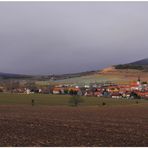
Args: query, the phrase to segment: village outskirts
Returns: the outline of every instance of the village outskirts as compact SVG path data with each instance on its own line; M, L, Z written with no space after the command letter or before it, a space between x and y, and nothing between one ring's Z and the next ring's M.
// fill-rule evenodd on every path
M93 83L81 85L72 84L68 84L50 85L42 87L37 86L33 85L29 85L26 87L25 85L20 87L20 85L14 85L12 82L11 86L7 87L4 85L0 85L0 92L7 93L13 93L31 94L51 94L55 95L59 94L64 95L68 95L89 96L103 97L112 98L116 98L135 99L148 99L148 83L146 82L142 82L139 76L136 81L129 82L125 83L117 83L119 84L109 82L99 83Z

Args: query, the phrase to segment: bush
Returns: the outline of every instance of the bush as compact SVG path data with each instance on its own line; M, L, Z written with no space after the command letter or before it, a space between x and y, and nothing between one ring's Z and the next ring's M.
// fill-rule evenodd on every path
M33 98L31 101L32 106L36 105L35 104L35 102Z
M131 92L130 97L134 99L141 99L141 98L137 93L133 92Z
M104 101L102 104L103 106L107 104L105 103Z
M137 104L140 102L136 101L136 105Z
M76 95L77 96L72 96L69 101L70 105L73 106L77 106L84 101L83 100L83 99Z

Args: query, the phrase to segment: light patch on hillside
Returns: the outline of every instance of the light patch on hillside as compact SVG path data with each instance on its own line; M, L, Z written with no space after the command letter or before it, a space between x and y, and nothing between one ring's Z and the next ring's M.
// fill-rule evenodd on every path
M105 68L100 72L103 73L110 72L114 72L118 70L114 69L116 68L112 66L110 67Z

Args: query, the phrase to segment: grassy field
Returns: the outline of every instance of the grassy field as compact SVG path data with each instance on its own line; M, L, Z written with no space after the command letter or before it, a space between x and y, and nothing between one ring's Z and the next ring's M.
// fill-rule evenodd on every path
M31 105L31 100L34 99L35 103L35 105L41 105L58 106L62 105L66 106L70 106L69 101L71 97L72 96L66 95L58 95L40 94L29 94L31 95L23 94L16 94L4 93L0 93L0 105ZM136 104L136 101L138 101L138 103L148 103L148 100L138 100L120 99L103 98L93 97L84 97L84 96L80 98L84 101L80 104L78 105L83 106L102 106L102 103L105 102L106 104L106 106L119 105L123 105Z

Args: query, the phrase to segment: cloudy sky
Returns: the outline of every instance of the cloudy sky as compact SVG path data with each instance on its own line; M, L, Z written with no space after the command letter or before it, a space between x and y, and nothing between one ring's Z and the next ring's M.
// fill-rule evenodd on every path
M0 2L0 72L20 73L27 74L57 74L78 72L83 71L100 69L115 64L120 64L130 62L148 57L148 2Z

